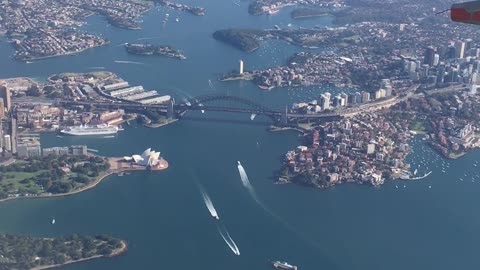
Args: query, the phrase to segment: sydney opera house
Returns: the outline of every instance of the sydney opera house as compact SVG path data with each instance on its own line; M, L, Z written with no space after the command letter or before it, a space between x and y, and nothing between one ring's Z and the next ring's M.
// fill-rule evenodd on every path
M162 162L163 160L160 156L160 152L153 151L151 148L147 148L141 155L134 155L130 157L125 155L124 160L133 164L152 168L162 166Z

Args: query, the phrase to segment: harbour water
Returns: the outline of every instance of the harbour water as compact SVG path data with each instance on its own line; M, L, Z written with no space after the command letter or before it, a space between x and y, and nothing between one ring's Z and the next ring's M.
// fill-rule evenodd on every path
M419 139L414 140L414 152L409 159L421 175L432 169L432 174L420 181L388 181L381 187L345 185L323 191L292 185L274 185L272 179L274 171L280 167L281 155L300 143L295 132L277 133L267 132L264 124L270 120L258 115L252 122L247 115L232 115L206 112L189 114L189 119L158 129L150 129L136 125L128 126L114 138L57 137L53 134L42 134L43 147L83 144L105 156L120 156L138 153L149 147L159 150L170 163L169 169L161 172L135 172L121 176L111 176L93 189L73 196L47 199L10 201L0 204L0 232L47 237L68 234L109 234L129 241L129 251L122 256L66 266L66 270L135 269L189 269L198 268L227 269L270 269L269 260L285 260L304 269L474 269L480 267L477 253L480 248L480 216L477 210L480 203L480 171L472 165L480 159L480 151L475 151L456 161L443 160ZM86 72L97 66L117 73L133 84L139 84L179 98L216 92L247 96L272 106L280 106L306 98L312 98L326 90L320 88L300 90L279 89L271 92L262 92L247 82L220 83L215 80L220 73L237 68L238 59L244 59L247 68L261 68L282 63L290 53L302 50L281 42L265 42L257 52L248 55L210 38L214 30L231 27L272 27L276 24L285 26L289 23L305 26L329 24L328 18L292 22L287 11L271 17L252 17L247 14L247 4L219 0L203 2L191 0L193 4L207 7L206 17L197 17L171 10L155 9L145 16L142 31L129 31L107 26L102 18L93 17L86 28L106 36L111 40L110 45L87 51L77 56L58 58L27 64L11 60L12 50L7 43L0 43L0 58L9 60L0 62L0 77L25 76L44 78L49 74L66 71ZM188 58L185 62L167 58L128 55L120 44L147 37L160 37L154 40L183 50ZM206 210L197 182L207 190L224 225L242 253L235 257L218 232L216 222ZM258 199L265 207L259 205L241 182L236 160L241 162ZM172 17L165 26L161 24L166 12ZM113 61L134 61L142 64L121 64Z

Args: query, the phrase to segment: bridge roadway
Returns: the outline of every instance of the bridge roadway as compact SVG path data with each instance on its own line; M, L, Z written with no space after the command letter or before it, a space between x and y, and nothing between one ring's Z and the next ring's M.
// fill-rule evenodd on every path
M178 112L181 111L194 110L201 111L199 110L222 112L242 113L249 114L265 115L271 117L281 118L284 113L273 110L264 110L252 108L251 109L243 108L239 108L205 105L192 105L190 106L182 103L173 105L174 110ZM152 109L166 111L169 109L169 105L165 104L152 104L148 105L132 103L108 102L97 102L75 101L56 101L60 104L65 105L88 106L93 106L98 108L117 109L126 109L141 110ZM335 118L340 116L336 113L308 114L287 113L287 118Z
M270 109L262 105L240 97L230 96L205 96L198 99L197 103L191 104L184 103L178 104L173 104L173 110L177 113L190 110L241 113L250 114L265 115L277 121L281 119L285 120L285 115L287 119L326 119L331 120L338 119L342 117L351 117L363 112L370 112L384 108L390 107L403 101L416 96L414 92L418 89L419 85L414 85L402 91L403 95L375 102L363 104L359 106L344 109L326 113L304 114L283 112ZM65 105L75 105L92 106L111 109L128 109L141 110L152 109L166 111L171 110L172 104L143 104L123 102L96 102L74 101L58 101L58 103ZM222 106L203 104L199 102L215 101L216 100L222 100L235 101L249 105L250 108L239 108L227 106Z

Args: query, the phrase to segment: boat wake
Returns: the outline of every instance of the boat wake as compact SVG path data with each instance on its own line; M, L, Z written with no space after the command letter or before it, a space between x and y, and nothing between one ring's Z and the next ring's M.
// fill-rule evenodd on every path
M245 170L240 161L236 161L238 162L238 169L242 183L244 186L249 192L252 197L255 201L260 207L274 218L281 222L285 227L293 232L302 239L314 246L317 247L322 246L318 243L306 237L300 232L298 231L288 223L279 216L272 211L267 207L259 200L253 187L250 182Z
M104 67L97 66L95 67L89 67L89 69L92 69L103 70L106 68Z
M116 60L113 62L120 64L129 64L142 65L146 65L145 63L132 61L131 61Z
M204 189L200 186L200 191L202 195L204 202L212 217L218 220L219 220L219 217L217 212L210 198Z
M432 171L429 172L425 174L425 175L413 178L410 178L410 180L418 180L423 179L429 176L432 172Z
M217 224L217 228L219 233L223 239L224 241L229 247L235 255L239 256L240 254L239 248L238 247L232 238L229 234L227 230L224 226L219 226L221 225Z
M139 38L136 40L149 40L162 38L159 36L155 37L147 37Z
M208 81L209 86L213 91L217 91L217 90L210 79Z
M250 119L251 120L253 121L255 119L256 115L257 114L251 114Z

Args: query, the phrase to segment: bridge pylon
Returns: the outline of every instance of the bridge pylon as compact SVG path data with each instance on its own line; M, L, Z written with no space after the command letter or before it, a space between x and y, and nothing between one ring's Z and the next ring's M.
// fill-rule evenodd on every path
M167 111L167 118L171 118L172 119L176 118L174 107L174 100L172 99L168 102L167 106L168 104Z
M286 111L282 112L281 119L280 119L282 124L284 125L288 125L288 110L287 106L285 106L285 110Z

